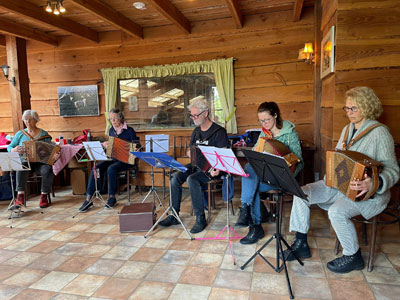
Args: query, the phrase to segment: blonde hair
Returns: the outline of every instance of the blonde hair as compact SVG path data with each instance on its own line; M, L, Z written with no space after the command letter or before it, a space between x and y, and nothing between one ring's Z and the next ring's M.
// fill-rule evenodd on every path
M38 111L32 110L26 110L23 112L22 119L23 121L27 119L28 118L32 118L36 120L38 123L40 120L39 116L37 112Z
M356 87L349 90L345 93L345 99L349 98L354 102L356 106L360 109L361 113L366 119L375 120L379 118L383 111L382 105L380 99L376 95L372 89L368 87Z

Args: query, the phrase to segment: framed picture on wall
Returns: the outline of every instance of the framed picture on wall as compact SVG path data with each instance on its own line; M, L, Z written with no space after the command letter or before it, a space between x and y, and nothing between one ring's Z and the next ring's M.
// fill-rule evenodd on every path
M328 75L329 74L335 71L335 26L332 26L328 32L322 40L321 45L321 79Z
M81 116L98 116L99 114L98 85L86 85L84 86L72 86L58 87L58 100L59 104L60 116L64 117Z

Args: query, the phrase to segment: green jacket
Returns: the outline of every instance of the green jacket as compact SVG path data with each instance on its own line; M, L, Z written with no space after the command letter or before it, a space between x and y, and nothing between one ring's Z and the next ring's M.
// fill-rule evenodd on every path
M296 165L294 175L297 176L297 175L303 167L304 165L300 141L297 133L295 130L295 126L292 122L284 120L283 121L283 125L281 129L280 130L280 134L273 138L281 142L287 146L291 151L293 153L300 159L300 162ZM263 131L262 131L259 137L265 137L265 135ZM256 144L253 149L258 145Z

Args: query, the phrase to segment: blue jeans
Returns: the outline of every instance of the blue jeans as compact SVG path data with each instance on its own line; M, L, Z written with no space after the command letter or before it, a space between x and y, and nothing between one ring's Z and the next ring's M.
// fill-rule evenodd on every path
M254 224L260 224L261 220L260 205L260 198L259 193L268 191L274 189L274 187L268 185L261 182L260 181L250 164L246 164L244 170L250 176L246 177L242 177L242 190L241 194L242 208L249 204L251 207L251 214Z
M176 172L172 174L171 183L172 205L178 214L179 213L181 204L182 192L182 184L187 181L189 188L191 196L194 213L197 217L204 214L204 204L203 202L204 196L202 187L210 180L204 173L204 172L197 168L193 168L190 164L186 166L189 170L185 173L181 172Z
M108 184L108 195L115 195L117 191L117 187L118 173L122 171L126 171L133 166L113 159L112 161L104 161L96 165L96 168L99 169L101 175L107 172ZM86 192L87 195L92 196L95 191L95 183L93 171L90 174L89 180ZM99 185L101 181L97 178L98 190L100 190Z

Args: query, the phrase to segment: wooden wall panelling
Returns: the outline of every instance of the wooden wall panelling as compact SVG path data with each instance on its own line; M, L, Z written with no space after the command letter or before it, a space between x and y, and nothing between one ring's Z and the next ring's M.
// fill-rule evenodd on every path
M321 27L322 32L325 29L335 13L337 9L338 5L338 0L322 0L322 8Z

